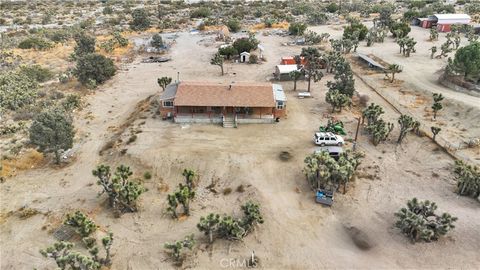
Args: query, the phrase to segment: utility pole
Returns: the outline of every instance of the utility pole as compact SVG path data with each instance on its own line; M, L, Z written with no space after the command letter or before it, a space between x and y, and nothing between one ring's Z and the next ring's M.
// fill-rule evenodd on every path
M359 117L358 116L357 121L358 121L356 130L355 137L353 144L353 151L357 150L356 149L356 146L358 137L358 133L359 131L361 118Z

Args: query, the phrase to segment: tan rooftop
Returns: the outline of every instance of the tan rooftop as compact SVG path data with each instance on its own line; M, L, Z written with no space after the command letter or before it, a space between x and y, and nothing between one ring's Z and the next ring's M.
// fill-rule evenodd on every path
M272 85L269 83L249 83L237 82L229 84L208 82L181 82L178 86L174 102L175 106L197 106L242 107L275 107L275 103Z

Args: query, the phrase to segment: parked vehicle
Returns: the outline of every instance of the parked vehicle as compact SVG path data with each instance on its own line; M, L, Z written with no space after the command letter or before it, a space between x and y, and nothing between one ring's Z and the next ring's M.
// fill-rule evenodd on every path
M317 189L316 196L316 202L325 205L330 206L333 204L334 196L334 191L332 190L323 189L319 188L321 189Z
M328 152L330 156L336 160L338 160L340 156L343 151L342 147L338 146L322 146L320 147L314 151L315 153L324 152Z
M342 137L338 135L336 135L330 132L316 132L314 136L314 143L317 145L323 146L332 145L341 146L345 143Z

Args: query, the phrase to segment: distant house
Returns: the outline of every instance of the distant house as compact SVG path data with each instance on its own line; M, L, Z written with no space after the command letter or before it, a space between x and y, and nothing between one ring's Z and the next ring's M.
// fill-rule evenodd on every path
M422 21L421 26L425 28L430 28L435 27L438 31L443 32L449 32L451 29L451 25L458 25L469 24L471 20L471 17L467 14L435 14L433 15L428 17L428 19Z
M278 118L283 117L286 113L286 97L280 84L260 83L253 83L235 82L230 84L226 84L210 82L181 82L169 85L159 98L160 102L160 113L162 117L172 116L176 123L219 123L224 125L228 122L235 126L242 123L272 123Z

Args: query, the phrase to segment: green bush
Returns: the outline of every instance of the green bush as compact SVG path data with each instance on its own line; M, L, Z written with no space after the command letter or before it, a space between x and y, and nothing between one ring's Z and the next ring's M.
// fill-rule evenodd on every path
M145 30L149 28L151 23L149 17L149 16L145 9L135 9L132 14L132 18L133 18L130 24L131 29L132 29L136 31L141 31Z
M230 31L233 32L237 32L239 31L241 27L240 22L236 19L231 19L226 23L228 24L226 24Z
M148 171L146 171L143 175L144 179L147 179L148 180L152 178L152 174Z
M45 50L49 49L53 47L53 44L47 40L44 39L39 37L28 37L19 43L18 48L23 49Z
M205 7L202 7L197 9L192 12L191 11L190 17L193 18L206 18L210 16L211 14L211 12L209 8Z
M80 82L85 85L90 85L94 87L99 84L103 83L109 79L115 74L116 70L115 66L112 60L102 55L94 53L91 53L79 58L74 73Z
M44 82L49 80L53 78L54 74L49 70L46 68L44 68L39 65L32 65L30 66L24 66L20 67L20 73L21 73L34 80L38 82Z
M294 22L295 23L291 23L289 27L289 33L292 35L302 35L306 29L307 27L307 25L306 24Z
M343 34L343 38L348 39L350 39L352 36L354 32L358 31L359 33L359 39L360 41L364 40L368 32L368 28L363 24L359 22L352 22L349 26L345 27Z

